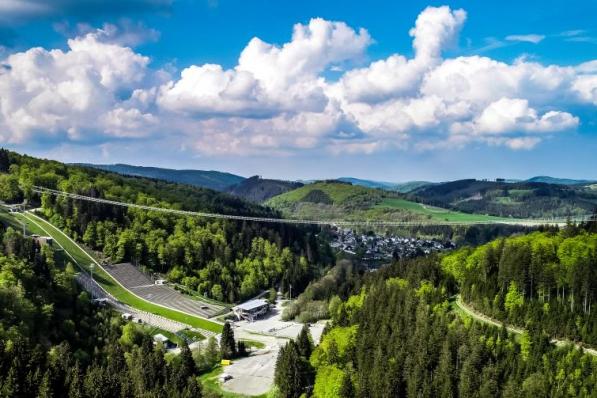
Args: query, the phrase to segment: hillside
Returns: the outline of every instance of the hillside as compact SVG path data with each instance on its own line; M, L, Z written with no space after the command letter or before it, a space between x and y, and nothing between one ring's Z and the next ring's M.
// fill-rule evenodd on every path
M252 297L264 289L276 285L293 286L293 290L300 291L311 280L311 273L330 260L319 255L320 244L314 238L311 228L279 224L245 223L223 220L183 217L159 212L111 206L44 194L41 198L31 190L33 184L88 196L159 207L228 214L279 217L278 213L270 209L227 194L207 189L139 177L127 177L101 170L66 165L55 161L47 161L0 150L0 201L19 202L25 199L35 207L41 207L41 214L75 240L100 253L111 263L132 262L146 266L151 271L168 275L168 280L181 284L197 294L221 301L234 302Z
M216 171L190 170L182 170L152 167L137 166L124 164L76 164L81 166L94 168L114 172L123 175L145 177L159 179L166 181L186 184L220 191L224 191L229 187L239 183L246 178L234 174Z
M469 179L443 183L424 187L412 191L408 198L432 205L470 213L487 214L504 217L537 218L579 216L589 214L597 207L597 193L593 190L580 186L555 185L536 182L521 182L511 183L505 182L483 181Z
M264 204L282 212L285 216L293 218L324 220L374 220L397 221L427 221L431 220L452 221L475 221L489 220L493 218L480 215L471 215L423 205L412 201L406 200L404 194L377 189L368 188L336 180L316 182L274 197Z
M226 191L234 195L249 201L258 203L263 202L273 197L303 186L303 184L299 182L295 182L270 179L263 179L258 176L253 176L227 188Z
M304 381L291 379L300 385L313 384L314 396L323 397L547 397L555 391L566 391L558 396L586 397L597 389L597 359L593 350L579 348L593 345L597 340L597 318L590 305L597 297L589 282L594 277L596 234L577 226L558 232L539 233L498 240L477 248L465 248L444 256L429 256L399 261L363 277L351 270L350 264L332 270L319 281L312 284L298 300L328 313L331 320L319 345L309 350L304 373L315 372L315 377ZM281 355L276 368L277 375L290 375L288 363L297 363L305 345L299 338L296 349L292 342L287 344L284 354L296 352L294 362ZM292 391L293 385L281 377L276 377L282 391Z
M574 179L562 178L558 178L547 176L535 176L525 181L530 182L538 182L550 184L565 185L587 185L597 182L594 180Z
M345 182L369 188L374 188L405 193L409 192L417 188L433 184L435 183L424 181L410 181L402 183L385 182L379 181L361 179L350 177L342 177L337 179L338 181Z

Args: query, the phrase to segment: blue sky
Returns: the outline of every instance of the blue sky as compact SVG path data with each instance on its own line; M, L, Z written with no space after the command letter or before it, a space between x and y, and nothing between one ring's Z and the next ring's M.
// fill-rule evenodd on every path
M178 168L217 169L241 174L293 179L350 176L391 181L455 179L469 177L502 177L521 178L544 174L564 177L597 178L597 23L596 1L452 2L328 1L277 2L273 1L57 0L50 5L40 0L11 0L0 6L0 98L0 146L65 161L142 164Z

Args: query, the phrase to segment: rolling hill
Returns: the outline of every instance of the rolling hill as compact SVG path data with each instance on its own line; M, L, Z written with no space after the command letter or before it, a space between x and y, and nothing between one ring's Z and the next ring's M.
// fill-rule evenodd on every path
M592 184L596 182L595 180L573 179L563 178L559 178L547 176L535 176L525 181L530 182L538 182L550 184L563 185L587 185Z
M486 214L503 217L536 218L579 216L591 213L597 206L597 192L582 186L576 186L549 184L538 182L519 182L511 183L505 182L483 181L472 179L467 179L426 186L415 190L408 195L410 199L431 205L469 213Z
M460 222L498 220L498 218L481 215L474 215L443 209L414 202L405 199L405 195L399 193L365 187L335 180L316 182L271 198L271 199L264 203L282 212L286 217L321 220L373 220L396 221L456 221Z
M402 183L395 183L361 179L350 177L341 177L336 180L343 182L348 182L354 185L357 185L369 188L374 188L405 193L409 192L420 187L435 184L430 182L424 181L410 181Z
M137 166L124 164L113 164L109 165L103 164L76 164L80 166L89 167L117 173L123 175L145 177L159 179L170 182L181 183L220 191L224 191L231 186L242 182L246 178L229 173L216 171L190 170L182 170L152 167Z
M303 183L297 182L269 179L263 179L258 176L253 176L227 188L225 191L249 201L258 203L263 202L273 197L303 186Z

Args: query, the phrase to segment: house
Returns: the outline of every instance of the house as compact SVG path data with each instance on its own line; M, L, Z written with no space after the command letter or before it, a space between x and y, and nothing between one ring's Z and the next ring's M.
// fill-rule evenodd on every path
M52 246L53 244L53 238L48 236L31 235L33 236L31 236L39 245L43 246L44 245Z
M153 336L154 344L156 345L160 343L167 349L175 348L177 344L175 344L168 339L169 338L159 333Z
M234 313L238 320L244 319L251 322L255 319L267 313L269 309L269 304L266 300L260 299L254 299L241 304L232 308Z

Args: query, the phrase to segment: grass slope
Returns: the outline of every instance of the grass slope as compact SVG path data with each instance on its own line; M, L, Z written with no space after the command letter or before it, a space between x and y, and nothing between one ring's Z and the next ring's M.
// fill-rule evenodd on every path
M48 222L40 218L30 214L17 213L20 220L26 223L28 229L32 231L37 231L42 234L51 236L70 256L73 261L80 267L89 272L91 264L95 265L93 271L93 277L104 289L118 300L125 304L143 311L151 313L198 328L218 333L222 331L222 325L194 316L175 310L158 305L145 300L127 290L108 274L91 255L74 242L61 231Z
M407 200L399 193L376 189L334 181L326 181L313 183L275 197L269 200L266 204L280 211L287 217L298 218L338 220L373 220L396 221L438 221L461 222L503 221L503 218L474 214L470 214L433 207Z

